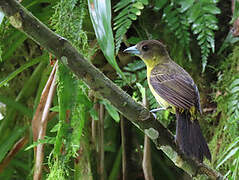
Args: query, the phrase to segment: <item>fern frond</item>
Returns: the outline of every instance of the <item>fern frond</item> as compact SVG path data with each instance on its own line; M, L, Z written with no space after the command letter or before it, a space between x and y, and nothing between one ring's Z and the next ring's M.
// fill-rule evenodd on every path
M207 64L207 59L209 55L211 49L213 53L215 51L214 36L214 30L218 29L217 23L218 21L215 15L220 13L220 9L216 7L216 2L212 0L201 0L203 1L199 1L195 2L189 12L189 22L192 23L192 29L193 33L197 35L198 46L199 45L201 49L202 63L203 70L201 71L204 71Z
M228 106L227 106L228 108L227 115L229 118L229 122L232 123L236 123L239 119L239 105L238 107L239 103L239 76L235 78L232 82L229 87L229 97L230 95L228 102Z
M116 12L120 11L120 13L113 19L114 21L114 28L112 29L116 30L115 39L115 47L116 53L117 55L123 38L123 37L127 31L130 27L133 21L137 20L137 16L141 15L141 12L144 7L144 6L148 4L148 0L138 0L132 1L126 0L122 0L114 6L114 12Z
M164 8L163 19L167 24L167 27L168 25L170 31L175 34L175 37L179 40L179 44L183 46L185 49L189 58L190 61L191 59L191 55L189 50L190 34L189 29L190 31L190 24L189 24L187 19L187 15L184 11L186 10L184 9L178 8L180 4L179 4L172 2ZM187 8L188 10L188 7Z

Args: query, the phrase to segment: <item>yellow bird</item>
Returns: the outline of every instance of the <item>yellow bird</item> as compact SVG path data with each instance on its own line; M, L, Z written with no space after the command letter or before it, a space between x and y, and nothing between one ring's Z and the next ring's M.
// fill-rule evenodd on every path
M173 61L171 59L164 45L160 42L156 40L146 40L140 42L134 46L128 48L123 51L140 57L146 65L147 69L147 78L149 87L152 93L161 107L165 109L171 108L171 111L176 114L177 121L176 132L176 142L181 150L185 155L190 157L195 158L202 163L204 155L211 161L211 156L210 151L206 142L203 136L198 122L197 117L201 113L200 100L198 89L196 85L190 75L181 67Z

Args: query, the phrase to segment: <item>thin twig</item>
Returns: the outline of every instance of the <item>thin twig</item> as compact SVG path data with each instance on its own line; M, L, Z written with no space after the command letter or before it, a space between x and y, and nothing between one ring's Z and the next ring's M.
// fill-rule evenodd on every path
M97 125L97 121L96 121L92 118L91 124L91 128L92 142L95 146L96 152L97 150L97 143L96 145L97 142L96 137L97 139L96 133L97 135L97 127L96 129ZM98 102L97 104L97 99L98 98L94 97L94 110L98 111L97 110L98 106L97 108Z
M99 122L99 149L100 161L99 172L100 176L100 180L104 180L104 105L102 104L100 104Z
M146 135L145 134L144 141L144 152L142 164L145 180L154 180L154 178L152 172L152 168L151 155L151 151L150 140L148 136Z
M234 20L233 24L232 31L231 31L234 37L238 37L239 35L239 18L237 17L238 18ZM235 7L236 1L237 1L238 4L239 2L238 0L236 0L232 0L232 14L234 17L234 14L238 12L235 12Z
M142 164L145 180L154 180L153 173L152 175L152 170L151 153L151 149L150 142L151 144L149 137L146 135L145 134L144 141L144 151ZM143 97L143 101L142 102L145 107L148 107L148 104L146 95L144 93Z
M124 122L125 124L124 116L123 118L121 114L120 119L121 132L121 136L122 152L122 178L123 180L127 180L127 162L126 158L127 160L126 153L126 144L125 140L126 142L125 131L125 127Z

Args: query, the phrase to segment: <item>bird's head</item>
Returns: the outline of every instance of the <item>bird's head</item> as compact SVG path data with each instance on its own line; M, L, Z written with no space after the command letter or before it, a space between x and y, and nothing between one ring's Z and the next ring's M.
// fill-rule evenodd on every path
M156 40L145 40L138 43L134 46L132 46L124 50L124 52L130 53L140 57L146 64L146 65L154 63L159 63L165 59L164 57L168 57L168 54L165 45L164 45L160 42Z

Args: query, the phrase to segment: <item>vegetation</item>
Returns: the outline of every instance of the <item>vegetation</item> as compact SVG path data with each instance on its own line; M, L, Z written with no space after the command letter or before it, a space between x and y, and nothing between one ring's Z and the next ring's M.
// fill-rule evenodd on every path
M166 45L171 57L191 74L199 88L203 113L200 122L204 134L208 142L213 156L212 162L204 161L207 165L223 174L229 179L238 179L239 175L239 102L239 77L238 66L239 50L237 32L238 26L239 4L236 0L231 2L224 0L152 0L137 0L133 1L123 0L102 1L90 0L24 0L20 3L41 21L61 36L69 40L73 45L86 59L97 67L135 100L151 109L158 106L147 85L145 64L137 58L123 53L125 48L145 39L158 39ZM186 179L190 176L175 166L171 160L161 151L157 150L154 145L144 143L144 134L136 127L119 114L116 108L92 90L81 80L76 77L64 64L64 60L57 62L56 57L38 45L24 34L11 26L8 18L0 11L0 139L0 179L75 179L144 179L144 172L142 168L142 161L144 154L144 147L150 147L152 171L154 179ZM167 111L163 111L157 114L157 119L171 131L175 132L175 116ZM207 179L202 174L196 179Z

